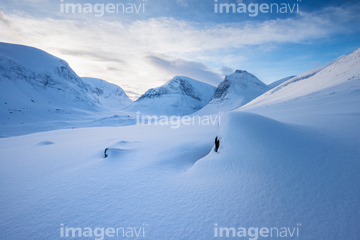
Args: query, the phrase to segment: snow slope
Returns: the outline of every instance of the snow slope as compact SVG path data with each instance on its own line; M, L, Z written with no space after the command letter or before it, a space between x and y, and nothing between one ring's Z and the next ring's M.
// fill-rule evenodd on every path
M324 117L328 114L336 113L348 114L357 114L360 101L360 48L349 55L342 58L316 72L308 72L300 75L288 81L269 91L241 108L241 110L254 112L284 121L299 122L303 122L307 120L303 118L304 112L311 116L307 122L311 123L311 118L318 116L319 118ZM320 123L315 121L314 123Z
M288 76L290 77L286 77L279 80L275 81L270 84L268 84L268 86L270 89L274 88L283 83L289 80L290 79L291 79L293 78L297 76Z
M82 77L83 82L86 84L86 88L89 89L98 100L99 105L103 108L111 110L118 109L125 107L133 103L123 90L117 85L113 84L101 79L94 78Z
M74 108L89 110L95 110L94 103L96 99L87 93L85 85L77 75L73 71L66 62L42 51L34 48L14 44L0 43L0 56L1 97L2 110L7 109L14 112L26 112L32 109L46 112L47 110L53 111L64 106L68 106L67 110Z
M255 98L269 90L269 87L261 81L256 77L246 71L241 70L237 70L232 74L225 77L224 81L220 83L211 99L209 103L197 113L201 115L206 114L212 114L220 112L224 112L232 110L237 108L249 102Z
M300 232L300 237L295 239L357 239L360 231L357 226L360 219L359 213L360 187L360 164L359 160L360 146L359 138L360 130L358 123L360 119L359 115L355 116L328 116L327 122L333 123L319 128L315 128L306 124L296 125L281 122L255 114L239 111L225 115L220 132L221 137L219 155L213 152L197 162L190 172L195 175L198 181L208 182L212 178L211 184L214 189L213 194L220 194L224 196L219 202L223 201L228 207L218 211L219 221L213 221L221 226L246 227L253 226L257 227L280 226L299 226ZM215 196L212 201L222 198ZM313 121L321 120L314 117Z
M94 113L113 112L131 103L131 102L121 88L101 80L87 79L85 83L71 68L66 62L43 51L35 48L19 45L4 43L0 43L0 136L7 135L11 135L16 131L21 134L34 131L58 128L69 127L68 121L76 121L83 119Z
M1 42L0 47L0 54L3 59L7 59L8 62L11 61L27 69L31 69L33 72L40 73L45 72L51 70L60 66L67 67L66 62L37 48L22 45L6 43Z
M162 115L162 114L169 115L181 115L190 114L200 109L208 103L215 90L215 87L205 83L183 76L176 76L161 87L150 89L143 94L129 109L143 113L148 113Z

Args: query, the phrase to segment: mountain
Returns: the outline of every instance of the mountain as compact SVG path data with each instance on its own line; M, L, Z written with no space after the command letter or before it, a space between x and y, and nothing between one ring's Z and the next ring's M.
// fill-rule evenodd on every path
M287 81L292 78L297 77L295 76L288 76L290 77L286 77L279 80L275 81L270 84L268 84L268 86L270 89L274 88L283 83Z
M293 80L291 82L309 78L321 71L325 68L336 62L345 56L341 56L324 65L307 71L301 74L300 75L287 77L276 81L268 85L271 88L269 89L273 89L278 86L291 79Z
M190 114L200 109L208 103L215 90L214 86L183 76L177 76L165 83L165 84L157 88L150 89L137 99L133 105L129 109L136 111L155 114L176 115L181 115Z
M53 121L59 122L71 119L78 120L89 114L113 111L130 104L131 102L121 88L101 80L89 79L86 78L82 79L77 75L65 61L36 48L20 45L4 43L0 43L0 123L5 129L12 125L40 122Z
M14 44L0 43L0 65L1 97L2 110L8 109L13 112L27 112L35 109L53 112L60 112L55 109L62 109L66 106L73 108L91 110L95 108L96 99L86 91L86 87L83 82L69 66L66 62L38 49Z
M99 104L104 108L108 108L112 109L121 108L129 105L133 102L122 89L118 85L110 83L104 80L95 78L83 77L81 79L85 84L87 89L91 91L93 95L97 98Z
M235 72L225 77L224 81L220 83L212 97L209 103L202 109L197 113L201 114L205 114L216 113L220 111L229 111L237 108L249 102L255 98L269 90L270 88L256 77L254 75L243 70L236 70Z
M306 121L302 118L293 117L303 115L303 111L312 115L321 116L341 111L345 117L346 114L359 114L358 107L360 99L360 48L352 53L335 61L323 67L309 71L287 81L264 94L239 109L240 110L253 112L281 120L291 119L293 121Z

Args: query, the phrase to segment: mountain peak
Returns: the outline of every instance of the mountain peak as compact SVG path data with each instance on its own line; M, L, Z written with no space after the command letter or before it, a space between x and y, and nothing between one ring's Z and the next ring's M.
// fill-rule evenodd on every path
M150 89L137 99L134 106L137 111L145 111L150 104L153 107L152 112L162 114L170 114L170 115L179 113L180 115L189 114L201 108L208 103L215 90L215 87L203 82L195 80L191 78L183 76L176 76L159 87Z
M233 85L242 88L259 88L265 90L269 90L266 88L268 88L266 84L265 84L255 76L252 74L244 70L236 70L235 72L229 75L225 76L223 83L227 88L231 85Z
M237 70L239 69L235 70L234 74L235 73L247 73L247 71L243 70Z
M40 72L51 70L60 66L69 67L67 63L63 60L56 57L40 49L23 45L0 42L0 58L7 59L19 65L29 68L33 71Z
M209 88L210 85L207 84L184 76L175 76L170 80L163 85L157 88L154 88L150 89L141 96L137 101L140 101L147 98L154 98L161 97L165 95L172 95L177 94L186 95L199 100L200 101L202 101L202 99L198 97L200 96L199 91L203 88Z
M117 111L118 107L122 107L131 103L121 88L101 80L85 81L78 76L65 61L39 49L22 45L4 43L0 43L0 80L1 84L0 93L0 99L2 103L6 102L0 109L0 115L7 114L8 123L16 121L23 122L52 120L61 118L66 119L71 118L72 114L79 114L83 115L86 111L101 111L105 112L112 111Z
M228 111L239 107L249 102L255 98L269 90L269 87L252 74L244 70L236 70L235 72L229 75L225 76L225 80L220 83L212 97L209 103L202 111L202 113L214 112L218 112L220 110L224 111Z

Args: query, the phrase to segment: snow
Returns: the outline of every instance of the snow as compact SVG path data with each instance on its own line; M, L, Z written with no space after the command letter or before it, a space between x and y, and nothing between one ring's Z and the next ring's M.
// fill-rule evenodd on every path
M145 226L147 239L212 239L214 223L224 226L246 227L295 226L301 224L301 236L307 239L339 239L343 237L354 240L359 233L357 226L359 218L357 213L359 198L359 170L360 164L357 157L360 153L358 138L358 115L351 123L340 121L337 131L326 131L305 126L287 124L254 114L239 112L224 115L220 129L221 139L219 155L212 150L216 126L182 126L178 130L165 126L138 126L89 128L60 130L9 138L0 139L1 180L1 239L58 239L60 225L79 227ZM105 148L110 148L109 157L104 159ZM348 137L350 130L355 132ZM54 143L48 145L44 141Z
M338 60L331 64L326 66L319 71L305 73L287 81L275 88L260 96L241 108L241 110L249 111L267 116L284 121L289 121L295 123L301 123L305 122L321 125L318 121L305 120L307 117L320 119L329 114L353 115L358 113L358 106L360 98L360 48L349 55Z
M291 225L302 224L302 238L309 239L356 239L360 231L356 226L360 216L355 213L360 199L360 189L358 184L360 179L359 172L360 164L358 160L359 148L358 134L360 133L355 121L338 123L339 129L320 129L299 125L286 124L264 117L244 112L235 112L228 115L223 121L222 146L218 155L213 153L197 162L192 170L196 172L198 176L205 175L205 178L221 179L222 183L217 186L229 199L226 203L229 209L236 209L235 213L231 214L220 222L235 221L224 225L237 226L254 226ZM346 136L349 131L353 131L354 137ZM349 120L346 118L337 120Z
M51 130L61 128L70 128L85 125L89 122L118 114L129 115L122 112L121 109L133 103L121 88L115 85L99 79L84 78L82 79L76 74L66 62L47 53L38 49L20 45L0 43L0 135L1 137L25 134L40 131Z
M84 113L86 121L72 113L73 121L53 121L51 131L43 132L36 121L25 125L32 134L17 136L11 133L19 124L13 123L14 128L7 131L14 137L0 138L0 230L0 239L61 239L61 229L65 227L104 228L130 227L144 230L145 239L218 239L214 235L215 228L226 227L260 228L283 227L299 230L299 237L287 237L282 239L357 239L360 234L359 224L360 180L360 125L360 94L360 49L353 53L317 70L297 76L268 91L240 108L221 115L220 125L182 125L178 128L164 125L134 125L134 114L121 109L118 114ZM179 101L185 96L187 106L179 110L190 109L192 98L185 94L193 91L179 91L179 84L172 89L171 82L162 91L171 93L148 99L151 107L165 109L162 105L154 104L158 99ZM116 87L108 87L102 92L102 81L90 79L90 88L101 95L100 101L106 101L106 95ZM190 79L191 90L197 92L196 97L204 95ZM214 140L217 135L220 140L219 152L214 152ZM232 99L231 90L217 100ZM65 125L73 124L83 128L63 129ZM14 84L2 77L0 84ZM7 91L21 91L12 86ZM232 102L225 106L236 107ZM235 91L242 88L237 84ZM1 128L1 136L6 128ZM248 236L241 239L252 239Z
M215 90L214 86L183 76L175 76L174 78L157 88L150 89L146 92L131 106L128 109L134 112L138 111L142 113L162 115L183 115L190 114L200 109L210 102L211 97Z
M98 100L98 103L104 108L110 109L110 111L114 109L119 109L127 106L131 104L132 102L130 99L123 90L123 89L118 86L119 85L112 84L106 81L101 79L84 77L81 79L83 80L85 84L87 84L86 88L91 90Z
M220 83L211 99L209 103L199 111L195 114L205 115L210 114L215 114L219 112L224 112L233 110L247 103L269 90L270 88L266 85L254 75L243 70L237 70L232 74L225 77L224 81Z
M59 66L59 64L64 65L66 64L66 62L39 49L27 46L0 42L0 58L4 58L9 59L27 68L31 68L34 71L38 72L42 72Z
M275 81L270 84L268 84L268 86L270 89L274 88L283 83L289 80L290 79L291 79L293 78L297 76L288 76L290 77L286 77L279 80Z
M169 223L180 223L179 228L183 229L184 215L172 213L175 206L184 211L187 207L194 208L190 205L191 195L187 195L188 190L181 190L185 185L179 182L184 171L192 166L195 161L208 153L212 146L212 134L207 127L196 127L198 135L190 140L186 137L192 129L175 130L169 127L155 126L131 126L119 128L101 128L62 130L34 134L0 140L1 152L1 188L3 192L0 202L3 207L1 211L1 238L15 237L17 239L55 239L59 237L60 224L88 226L137 226L147 225L147 236L153 239L157 236L161 238L161 232L169 232ZM111 150L110 156L104 159L104 151L108 146ZM44 141L52 141L52 145L38 144ZM180 194L184 194L185 199L175 200ZM19 151L26 151L26 156ZM176 136L177 141L171 141Z

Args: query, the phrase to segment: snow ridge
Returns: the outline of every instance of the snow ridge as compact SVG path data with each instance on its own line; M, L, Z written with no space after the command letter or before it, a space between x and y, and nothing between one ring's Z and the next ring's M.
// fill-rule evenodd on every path
M308 71L289 80L260 96L242 108L245 109L253 108L256 106L266 106L278 103L285 103L290 101L307 100L315 98L327 98L335 94L348 94L360 91L360 81L359 83L360 75L360 48L347 56L337 59L336 61L322 67ZM346 99L344 95L342 99Z

